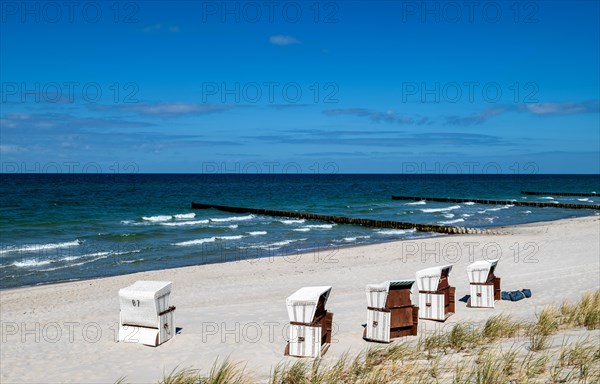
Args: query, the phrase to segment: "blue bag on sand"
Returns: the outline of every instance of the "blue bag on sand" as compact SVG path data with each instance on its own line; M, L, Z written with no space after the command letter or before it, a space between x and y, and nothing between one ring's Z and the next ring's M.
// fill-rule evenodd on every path
M532 295L531 290L529 289L523 289L522 291L524 295L526 298L530 298Z
M501 299L504 300L511 300L510 295L510 293L506 291L502 291L501 294Z
M510 293L510 297L511 301L517 301L521 300L525 298L525 295L520 291L513 291L511 292Z

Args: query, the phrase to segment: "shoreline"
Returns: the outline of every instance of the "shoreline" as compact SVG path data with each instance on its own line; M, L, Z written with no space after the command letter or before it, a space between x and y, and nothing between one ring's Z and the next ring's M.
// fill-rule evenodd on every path
M335 339L324 358L332 362L346 352L354 353L376 345L362 341L362 324L366 321L364 285L393 279L414 277L414 271L436 265L453 264L450 282L456 289L456 313L443 323L421 320L419 324L420 335L460 321L483 322L492 315L506 313L520 319L534 319L544 305L559 304L563 299L577 300L583 292L597 289L600 284L599 237L600 216L574 218L501 227L502 235L472 235L440 236L345 247L330 253L318 252L140 272L124 275L2 290L0 296L2 328L1 382L114 382L124 375L128 382L156 382L175 368L195 367L207 373L217 357L246 362L259 380L265 380L276 363L298 361L283 355L288 320L284 299L301 286L333 285L327 308L334 314ZM114 342L119 315L118 290L137 280L168 280L173 282L171 304L176 306L175 326L182 329L173 339L156 348L135 344ZM496 273L502 280L502 290L532 289L533 297L517 302L498 301L495 309L467 308L459 299L469 292L465 266L488 255L490 250L502 252ZM417 340L419 336L405 339Z
M45 282L32 285L26 285L14 287L0 288L0 293L23 289L81 282L131 275L139 273L162 271L175 270L183 268L189 268L217 264L225 264L246 261L258 260L268 258L272 258L273 256L266 256L261 258L243 258L231 260L213 262L213 263L194 264L183 266L178 266L144 270L123 274L110 274L87 278ZM396 239L376 241L360 244L340 244L330 248L338 250L365 247L374 245L428 239L449 236L456 237L468 234L446 234L431 232L420 232L423 233L429 233L429 235L421 237L406 239ZM485 231L494 231L503 229L525 227L525 226L549 224L566 220L575 220L590 217L598 217L596 213L595 215L579 216L548 221L536 221L527 223L501 226L486 226L475 228L484 232L476 235L491 235L491 233ZM329 248L320 248L299 252L294 252L294 254L308 254L320 249L331 249ZM291 256L292 254L280 254L273 257L278 258ZM503 236L500 234L496 233L491 236Z

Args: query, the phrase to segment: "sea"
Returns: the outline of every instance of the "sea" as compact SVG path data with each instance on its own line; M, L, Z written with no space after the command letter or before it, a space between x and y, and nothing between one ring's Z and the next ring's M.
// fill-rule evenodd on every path
M518 175L360 174L223 174L0 174L0 289L5 289L204 264L256 260L319 252L325 253L343 247L435 236L439 234L406 230L381 229L298 219L191 209L192 202L304 212L351 217L485 228L585 216L597 215L599 210L524 207L512 205L483 205L471 203L446 203L391 200L392 195L494 199L585 204L600 204L600 197L558 196L525 196L520 191L600 192L600 175Z

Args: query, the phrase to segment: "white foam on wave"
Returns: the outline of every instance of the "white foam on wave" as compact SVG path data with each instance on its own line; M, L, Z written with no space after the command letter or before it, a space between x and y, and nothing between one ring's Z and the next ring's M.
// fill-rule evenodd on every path
M167 226L186 226L195 225L206 224L210 221L205 219L206 220L195 220L187 221L167 222L160 222L160 225Z
M186 241L182 242L174 243L171 245L180 246L192 246L199 245L216 241L216 237L212 237L208 238L205 238L193 240Z
M60 269L75 267L94 262L108 257L109 256L115 256L125 254L140 252L142 250L135 250L131 251L123 251L119 252L109 251L97 252L74 256L69 256L54 260L50 259L38 260L40 259L29 259L15 262L11 265L18 267L31 268L52 264L58 262L68 262L83 259L88 259L77 263L71 263L51 268L41 269L42 272L48 272Z
M404 205L411 205L409 206L420 205L425 205L426 203L426 201L424 200L420 200L422 201L419 201L407 203Z
M217 239L222 240L237 240L242 238L245 236L239 235L234 235L232 236L221 236L217 237Z
M507 205L503 206L494 208L486 209L478 211L478 213L482 213L499 211L504 209L508 209L509 208L514 207L514 205Z
M335 224L317 224L313 225L306 225L305 228L314 229L332 229Z
M465 217L469 217L472 215L468 214L463 214L461 216Z
M45 260L31 259L27 259L20 261L16 261L12 263L13 266L21 268L26 267L36 267L46 265L52 263L52 260L44 259Z
M298 224L304 223L307 220L303 219L290 219L286 220L280 220L280 222L287 225Z
M530 214L533 212L529 210L526 211L523 211L524 214Z
M87 257L95 257L106 256L110 254L112 252L96 252L94 253L86 254L74 256L67 256L63 258L59 259L59 261L72 261Z
M170 215L158 215L156 216L142 217L142 220L152 222L161 222L168 221L172 219L172 216Z
M453 218L455 215L451 213L446 213L448 214L444 214L442 215L446 218Z
M250 231L252 232L248 232L246 233L250 235L251 236L255 236L266 235L267 233L267 231Z
M473 202L472 202L468 201L470 202L466 202L463 204L468 205L473 205L477 203Z
M460 205L456 205L452 206L443 208L431 208L421 209L421 211L425 213L429 213L444 212L453 210L458 209L462 208L461 207Z
M446 225L453 224L457 223L464 222L464 219L462 218L460 218L458 219L446 221L439 221L438 223L442 225Z
M144 261L144 259L142 258L138 259L132 260L123 260L119 261L119 264L129 264Z
M541 197L541 199L554 200L554 197L546 196L548 197Z
M180 220L183 219L191 219L195 218L196 214L197 213L187 213L185 214L177 214L173 215L173 218L176 219Z
M15 252L36 252L57 249L67 248L77 246L81 244L82 241L76 240L74 241L59 243L36 244L26 245L19 247L10 247L0 250L0 255Z
M232 224L234 225L228 225L227 228L232 229L236 229L240 226L236 224Z
M584 202L585 201L589 201L589 199L587 198L579 198L576 200Z
M301 238L303 239L291 239L267 244L257 245L253 245L247 248L252 248L269 249L274 250L293 243L308 240L305 238Z
M343 241L348 242L353 242L359 239L368 239L371 237L369 236L358 236L354 237L347 237L343 239Z
M255 218L255 216L251 214L252 215L242 216L237 216L222 218L210 218L211 223L212 222L223 222L240 221L244 221L251 220Z
M406 230L398 229L390 229L386 230L376 230L376 233L383 235L399 235L408 233L412 233L416 231L416 229L410 229Z
M302 232L306 232L311 231L311 228L303 227L301 228L293 229L293 231Z

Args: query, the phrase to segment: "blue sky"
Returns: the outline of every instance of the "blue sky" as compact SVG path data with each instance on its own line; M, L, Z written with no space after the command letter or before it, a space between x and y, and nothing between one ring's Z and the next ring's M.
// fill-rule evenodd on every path
M0 152L3 172L159 172L428 173L600 173L599 64L600 9L598 1L483 1L479 2L405 1L365 2L360 1L196 2L129 1L117 2L3 2L0 23L0 73L1 83Z

